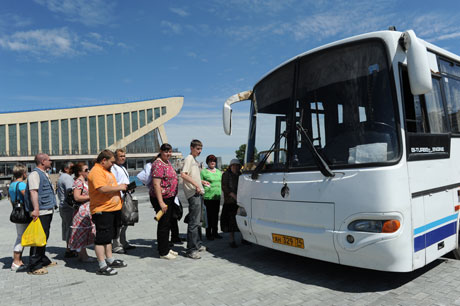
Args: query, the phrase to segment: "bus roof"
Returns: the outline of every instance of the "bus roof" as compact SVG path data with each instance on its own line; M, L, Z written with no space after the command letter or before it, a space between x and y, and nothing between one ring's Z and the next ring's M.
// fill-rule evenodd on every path
M379 31L362 34L343 39L320 46L300 54L284 62L264 75L254 86L254 87L269 75L278 69L291 62L303 56L336 46L365 39L372 38L381 38L387 41L393 41L396 45L403 32L397 31L386 30L384 31ZM435 52L447 58L460 62L460 56L459 56L444 49L434 45L424 40L419 38L421 42L425 44L428 50Z

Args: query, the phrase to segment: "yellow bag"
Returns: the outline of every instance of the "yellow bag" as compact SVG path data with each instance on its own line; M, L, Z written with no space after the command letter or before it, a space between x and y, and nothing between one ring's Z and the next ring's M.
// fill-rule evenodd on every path
M46 245L46 236L42 226L42 224L39 218L38 218L34 221L33 219L24 232L22 236L21 243L22 246L27 247L42 247Z

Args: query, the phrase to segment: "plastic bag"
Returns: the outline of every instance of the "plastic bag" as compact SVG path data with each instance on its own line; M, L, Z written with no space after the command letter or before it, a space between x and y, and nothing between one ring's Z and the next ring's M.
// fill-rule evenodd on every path
M31 222L23 233L21 241L21 245L25 247L42 247L46 245L46 235L43 229L43 227L41 222L39 218L35 219L37 220Z
M127 192L124 196L123 207L122 205L121 216L122 224L125 225L133 225L139 221L138 206L138 201L133 199L131 194Z

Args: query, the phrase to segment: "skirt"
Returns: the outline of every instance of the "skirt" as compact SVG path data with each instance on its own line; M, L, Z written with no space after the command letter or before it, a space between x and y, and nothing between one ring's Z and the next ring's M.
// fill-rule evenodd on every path
M224 232L239 232L239 231L236 220L236 215L238 207L239 206L235 203L224 203L221 215L221 220L220 218L221 224L221 230Z
M69 248L73 250L79 250L84 247L94 244L95 232L95 226L93 222L92 222L89 204L89 202L81 205L78 210L75 211L74 216L72 222L71 230L71 234L69 242Z

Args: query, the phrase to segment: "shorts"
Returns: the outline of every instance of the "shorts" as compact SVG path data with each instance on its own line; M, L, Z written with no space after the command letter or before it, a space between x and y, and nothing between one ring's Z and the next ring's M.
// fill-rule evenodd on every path
M92 215L92 220L95 225L96 229L95 245L107 245L112 243L112 239L115 239L121 225L121 210L116 211L108 212L102 212L96 213Z

